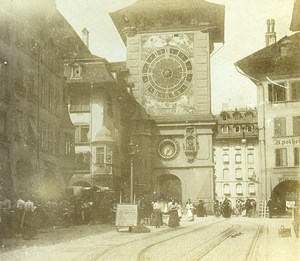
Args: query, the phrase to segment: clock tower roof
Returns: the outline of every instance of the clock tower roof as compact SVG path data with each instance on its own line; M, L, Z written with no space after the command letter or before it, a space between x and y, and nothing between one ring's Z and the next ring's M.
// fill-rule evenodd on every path
M201 30L199 31L210 32L211 42L224 42L224 21L225 7L222 5L210 3L203 0L137 0L133 5L110 13L112 19L124 42L126 43L126 36L131 33L157 32L178 31Z

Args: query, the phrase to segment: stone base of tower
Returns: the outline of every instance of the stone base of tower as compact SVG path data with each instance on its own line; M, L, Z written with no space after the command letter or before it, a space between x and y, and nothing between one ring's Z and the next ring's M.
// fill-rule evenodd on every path
M154 170L153 176L155 187L155 193L162 198L166 199L170 198L174 198L180 202L183 208L184 207L189 198L193 203L197 204L202 199L205 203L206 208L209 214L213 211L214 194L213 171L213 167L194 167L192 168L184 168L162 169L158 169Z

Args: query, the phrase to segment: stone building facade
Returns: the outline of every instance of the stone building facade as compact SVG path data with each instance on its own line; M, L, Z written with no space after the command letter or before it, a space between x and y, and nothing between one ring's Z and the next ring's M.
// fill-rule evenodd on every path
M184 202L191 198L194 202L200 199L207 201L209 209L214 198L213 170L214 170L212 147L213 131L215 124L215 120L211 113L210 54L213 50L214 43L224 42L224 6L213 4L203 1L146 1L138 0L133 5L110 14L113 21L127 48L127 54L126 67L129 71L128 81L133 85L132 92L137 102L142 105L150 116L156 123L157 128L151 140L152 147L152 161L151 178L154 192L165 198L172 197ZM137 173L143 173L143 165L137 168Z
M130 182L130 168L129 145L132 138L135 143L138 136L145 131L143 129L143 118L147 118L147 114L143 113L143 109L134 99L131 93L131 90L126 81L128 72L125 68L125 63L108 63L105 59L94 56L93 58L65 60L65 66L66 88L69 112L71 120L75 127L75 151L76 155L75 166L75 172L70 181L70 186L97 186L118 191L123 191L126 195L126 187ZM143 155L144 144L139 144L139 156ZM150 128L147 133L150 135Z
M216 116L217 120L217 126L216 135L214 139L215 184L216 200L223 202L225 198L229 199L232 203L232 207L236 207L237 200L244 201L248 199L257 201L260 193L259 178L260 174L259 169L259 155L258 140L257 117L257 109L237 109L233 111L227 110L223 110L220 114Z
M291 201L300 196L299 195L300 165L300 83L299 79L300 75L300 33L297 32L292 35L284 37L277 42L266 47L237 62L237 66L257 85L259 142L261 163L261 174L260 179L262 183L262 197L265 201L270 197L277 201ZM292 28L296 28L297 22L296 16L294 16ZM298 1L295 1L295 7L299 7ZM299 13L299 9L296 9L293 14Z
M74 151L74 128L69 118L64 94L63 59L81 53L85 56L91 55L75 32L56 9L54 1L39 0L17 1L5 0L1 2L0 13L0 72L1 76L0 85L0 173L4 192L10 194L21 192L30 195L53 197L57 196L66 185L73 169Z

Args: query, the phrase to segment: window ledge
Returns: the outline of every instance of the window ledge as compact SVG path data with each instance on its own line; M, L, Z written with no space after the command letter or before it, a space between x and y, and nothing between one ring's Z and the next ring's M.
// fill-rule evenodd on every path
M84 145L88 145L91 143L89 142L75 142L75 145L79 145L80 146Z
M74 109L70 109L70 113L89 113L90 111L90 109L86 110Z

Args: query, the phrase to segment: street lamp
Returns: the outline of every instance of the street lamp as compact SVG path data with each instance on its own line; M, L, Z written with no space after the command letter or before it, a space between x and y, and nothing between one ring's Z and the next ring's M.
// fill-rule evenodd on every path
M133 159L135 154L137 153L138 145L133 143L132 137L129 146L130 162L130 203L133 204L133 195L134 197L133 189L134 191L133 184Z

